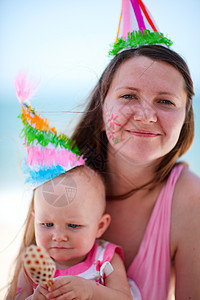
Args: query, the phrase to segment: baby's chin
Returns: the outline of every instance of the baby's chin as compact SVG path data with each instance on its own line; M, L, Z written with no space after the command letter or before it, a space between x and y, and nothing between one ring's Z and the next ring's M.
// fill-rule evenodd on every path
M80 257L76 258L62 255L55 255L52 257L51 255L51 257L54 261L56 265L56 269L59 270L66 269L74 266L75 265L76 265L84 261L86 259L85 255L84 257Z

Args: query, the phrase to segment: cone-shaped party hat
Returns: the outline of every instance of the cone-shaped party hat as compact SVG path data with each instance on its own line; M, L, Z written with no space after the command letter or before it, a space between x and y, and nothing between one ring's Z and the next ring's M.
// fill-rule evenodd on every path
M122 8L119 23L117 35L116 40L114 44L112 49L109 51L109 55L113 56L124 49L136 48L140 46L146 45L150 45L161 44L169 47L172 45L172 41L165 37L163 33L161 33L151 15L147 8L141 0L122 0Z
M30 182L35 187L77 166L84 165L85 161L79 151L75 143L64 134L58 134L55 127L51 127L48 120L44 118L33 109L31 107L27 102L36 90L39 83L31 81L33 82L27 80L27 73L20 73L15 79L14 83L16 91L16 93L22 108L20 116L23 124L23 128L20 136L23 137L25 146L27 151L27 155L24 167L25 174L28 175L26 182Z

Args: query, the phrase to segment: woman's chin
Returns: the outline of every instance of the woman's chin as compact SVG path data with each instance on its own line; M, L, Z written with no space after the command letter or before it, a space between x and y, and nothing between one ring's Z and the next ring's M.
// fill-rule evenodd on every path
M119 152L118 151L117 155L125 161L134 166L141 166L145 165L154 164L160 159L155 156L156 155L144 155L141 153L139 153L139 155L135 153L130 153L129 155Z

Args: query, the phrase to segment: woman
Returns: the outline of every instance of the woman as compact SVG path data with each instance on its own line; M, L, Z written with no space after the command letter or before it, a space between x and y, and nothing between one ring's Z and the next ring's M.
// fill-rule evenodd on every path
M91 95L90 102L72 137L76 142L79 148L88 160L90 166L104 175L107 192L107 211L111 216L111 225L103 237L108 240L122 246L124 251L126 268L128 276L135 280L141 292L143 299L154 300L167 299L171 275L174 270L175 278L175 296L177 300L190 299L200 299L200 228L200 179L191 172L186 165L177 161L191 146L194 134L194 124L192 104L193 90L193 85L187 65L178 54L162 46L154 45L148 45L134 49L126 50L116 55L105 70Z

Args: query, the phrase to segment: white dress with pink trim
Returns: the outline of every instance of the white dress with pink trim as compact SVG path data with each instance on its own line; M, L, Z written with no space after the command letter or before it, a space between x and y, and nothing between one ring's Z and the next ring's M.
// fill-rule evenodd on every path
M122 250L120 247L108 242L98 239L97 239L93 247L89 253L88 254L86 260L78 264L66 269L60 270L56 270L54 277L55 278L59 276L74 275L82 277L86 279L93 280L101 284L104 284L104 281L105 277L109 275L113 270L113 269L110 263L109 263L112 259L115 252L117 252L123 260L123 255Z
M93 247L89 253L85 261L78 264L67 269L61 270L56 270L54 277L70 275L74 275L82 277L86 279L93 280L99 283L104 285L104 281L107 276L113 271L112 265L109 263L112 259L115 252L118 253L123 261L123 253L121 247L106 241L99 239L97 239ZM142 299L138 288L133 281L128 279L132 295L134 300L140 300Z

